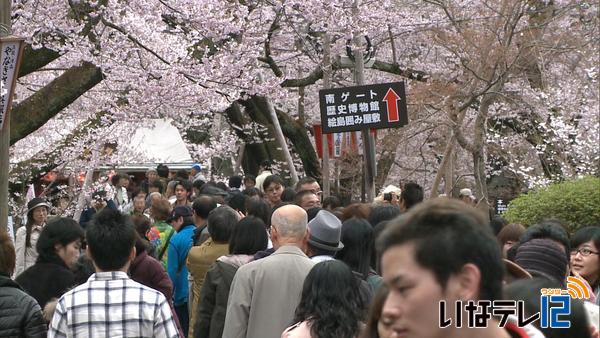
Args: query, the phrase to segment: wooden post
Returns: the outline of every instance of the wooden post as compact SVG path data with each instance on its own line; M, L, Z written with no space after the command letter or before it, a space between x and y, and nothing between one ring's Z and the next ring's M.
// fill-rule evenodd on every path
M305 88L306 87L302 86L298 88L298 117L302 124L304 124L305 120Z
M452 197L452 192L454 180L454 167L455 165L454 161L455 153L454 149L451 149L449 155L447 166L445 173L444 182L444 192L448 197Z
M242 162L245 150L245 143L241 143L238 151L238 155L235 162L234 173L234 175L240 174L241 172L241 170Z
M365 192L366 202L371 203L375 196L375 176L376 172L375 161L375 148L374 139L368 128L364 128L361 132L363 143L363 153L365 172ZM355 81L357 85L364 85L364 66L363 51L361 47L361 33L357 30L354 34L354 42L355 48L353 52L355 68ZM357 21L359 14L360 0L354 0L353 14Z
M322 186L323 194L323 198L329 197L330 193L330 187L329 144L327 135L323 134L322 141L322 148L323 150L322 155L322 166L323 188ZM328 32L325 32L323 46L323 88L327 89L331 88L331 77L332 73L331 64L331 58L330 37Z
M10 118L9 114L6 114L3 127L0 131L0 231L7 231L8 213L8 193L9 159L10 135ZM12 31L11 18L11 0L0 0L0 37L2 37L10 35ZM11 110L9 106L7 110Z
M294 186L298 181L298 176L294 166L291 154L289 150L278 120L276 112L269 98L265 98L267 102L267 106L269 110L272 120L275 131L275 135L281 147L287 162L292 180L291 184Z
M213 127L211 130L211 136L213 140L219 138L217 137L221 134L222 126L223 115L218 113L214 115L214 120ZM209 160L208 167L208 176L210 181L214 181L215 174L219 174L219 168L215 166L216 161L214 156L211 156ZM221 156L217 157L217 158L222 160ZM196 160L193 161L196 162Z

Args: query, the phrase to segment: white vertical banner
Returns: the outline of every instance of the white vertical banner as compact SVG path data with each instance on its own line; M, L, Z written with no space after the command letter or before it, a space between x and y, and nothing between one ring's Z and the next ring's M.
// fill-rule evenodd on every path
M342 145L343 141L344 133L334 133L333 137L334 141L333 156L337 158L341 157L342 153Z
M2 47L0 53L0 109L1 107L0 116L0 130L3 126L5 117L11 101L10 93L12 93L14 82L13 81L17 67L20 45L20 41L7 41L3 41L1 45Z
M15 237L14 239L15 232L14 231L13 220L12 216L8 216L7 229L8 234L14 245L15 241Z
M26 195L26 202L28 202L31 200L36 197L35 194L35 188L33 184L30 184L28 187L28 189Z
M358 149L358 153L361 157L363 154L363 143L362 136L360 132L356 132L355 131L356 135Z

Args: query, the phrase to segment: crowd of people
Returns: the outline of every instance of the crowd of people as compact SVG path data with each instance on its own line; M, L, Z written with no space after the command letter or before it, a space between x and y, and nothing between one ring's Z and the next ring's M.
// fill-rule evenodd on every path
M144 182L133 182L128 175L116 174L95 190L79 220L65 217L47 217L51 206L41 197L28 201L26 222L16 231L14 244L7 233L0 233L0 337L100 337L305 338L566 337L598 337L600 291L600 225L590 225L570 234L559 220L546 220L528 227L518 224L508 224L499 216L490 219L473 207L474 199L469 189L462 189L459 198L441 197L425 200L422 186L408 182L401 187L389 186L374 201L343 206L335 196L324 198L316 179L307 176L291 187L265 163L257 176L231 176L226 184L206 181L200 164L173 174L163 165L148 170ZM564 329L533 319L545 310L540 303L541 290L567 289L569 277L576 277L586 287L585 299L569 298L569 311L557 319L570 324Z

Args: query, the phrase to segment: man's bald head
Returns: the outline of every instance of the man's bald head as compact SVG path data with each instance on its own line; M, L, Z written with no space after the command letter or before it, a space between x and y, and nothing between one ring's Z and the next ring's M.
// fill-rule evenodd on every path
M306 211L297 205L285 205L275 210L272 215L271 222L272 226L275 227L280 237L285 238L290 238L301 239L306 234L308 219Z

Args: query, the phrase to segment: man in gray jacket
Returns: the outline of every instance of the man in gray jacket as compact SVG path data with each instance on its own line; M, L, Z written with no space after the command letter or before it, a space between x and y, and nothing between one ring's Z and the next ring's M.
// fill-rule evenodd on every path
M307 228L307 213L301 208L294 205L287 205L277 209L272 215L271 238L276 251L268 257L244 265L239 268L233 280L227 308L223 338L279 338L281 334L292 322L295 310L299 302L304 280L314 264L304 253L309 235Z

